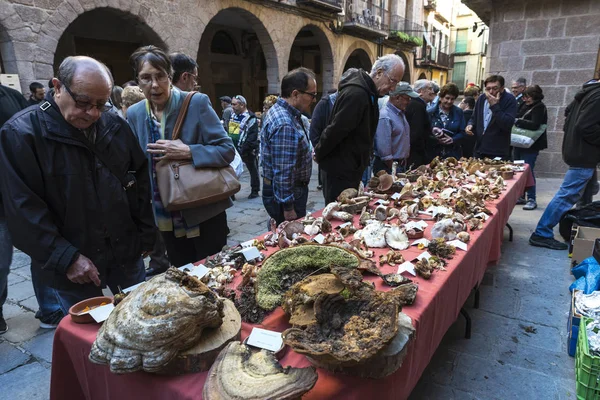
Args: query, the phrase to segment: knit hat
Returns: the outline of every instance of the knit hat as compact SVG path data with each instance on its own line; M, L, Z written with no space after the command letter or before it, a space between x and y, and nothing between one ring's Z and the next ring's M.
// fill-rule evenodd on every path
M231 104L231 97L227 96L224 96L220 97L220 100L225 102L229 104Z

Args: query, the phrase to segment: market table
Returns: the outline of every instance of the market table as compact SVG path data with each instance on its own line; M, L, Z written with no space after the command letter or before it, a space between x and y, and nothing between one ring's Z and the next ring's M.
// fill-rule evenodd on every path
M413 305L404 307L402 311L411 317L416 331L414 339L409 342L408 352L400 369L388 377L378 380L353 377L317 369L318 380L314 388L302 398L307 399L403 399L409 396L449 327L453 324L470 293L481 281L489 263L499 260L504 228L517 200L534 181L528 166L525 172L517 173L513 179L506 181L507 185L499 198L487 204L493 214L485 223L483 229L472 233L467 252L459 249L444 271L435 271L429 281L416 276L410 278L420 286ZM90 349L99 328L98 324L76 325L68 315L59 324L54 337L50 398L54 400L147 398L154 399L201 399L207 372L177 376L164 376L140 372L123 375L117 375L110 372L108 367L93 364L88 359ZM281 332L289 327L288 319L280 308L276 308L260 325L242 324L242 340L247 337L254 326ZM305 367L311 365L305 357L289 349L280 362L284 366ZM405 260L412 260L421 253L416 246L412 246L403 252ZM375 282L378 290L390 289L378 277L366 278ZM384 273L395 272L396 268L387 266L381 268ZM388 250L375 249L375 258ZM425 237L430 237L431 222L425 233ZM237 276L233 284L240 283ZM270 247L266 254L274 252Z

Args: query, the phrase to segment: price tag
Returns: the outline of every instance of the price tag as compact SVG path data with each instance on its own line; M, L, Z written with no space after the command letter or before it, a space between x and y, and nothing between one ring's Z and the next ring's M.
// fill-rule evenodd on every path
M523 160L515 160L514 159L513 164L523 164L526 162Z
M407 272L414 276L416 276L416 272L414 268L414 264L411 264L413 263L406 261L408 262L405 262L398 267L398 272L396 273L400 274L403 272Z
M422 244L427 248L430 242L428 239L424 238L421 239L415 240L412 244L413 246L417 245Z
M496 157L492 160L499 161L503 160L502 159L501 157Z
M321 235L323 234L318 234L312 239L316 242L320 244L323 244L325 241L325 236Z
M195 276L199 279L200 279L206 275L209 271L209 269L203 265L201 264L199 265L194 267L189 273L190 275Z
M391 199L396 200L400 199L401 196L399 192L395 192L395 193L391 195Z
M426 251L422 253L416 258L420 261L424 258L428 259L427 260L432 257L431 254Z
M146 282L141 282L135 285L134 285L122 290L123 293L128 293L132 291L141 285L145 283Z
M467 244L459 240L455 240L447 242L448 245L451 245L464 251L467 251Z
M89 314L93 317L95 321L99 323L104 321L108 318L110 314L114 309L114 304L110 303L103 306L97 307L89 311Z
M194 269L195 267L193 263L189 263L177 268L179 269L179 270L184 272L188 272Z
M378 200L373 204L378 205L385 205L389 204L389 201L381 199Z
M114 297L114 295L109 287L108 286L104 288L103 287L102 292L103 296L110 297Z
M260 257L260 253L258 249L254 246L249 247L245 248L237 252L243 254L246 260L246 261L250 261Z
M259 328L253 328L248 338L247 343L248 345L268 350L274 352L279 351L283 343L282 336L280 332L276 332L263 329Z
M339 229L350 226L351 224L352 226L352 222L350 221L348 222L346 222L338 226L337 229Z

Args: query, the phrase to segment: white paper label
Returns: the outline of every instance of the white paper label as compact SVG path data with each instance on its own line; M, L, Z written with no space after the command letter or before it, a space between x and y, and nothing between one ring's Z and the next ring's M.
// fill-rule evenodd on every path
M260 257L260 253L258 249L254 246L246 248L244 248L237 252L243 254L246 260L246 261L250 261Z
M338 226L337 229L339 229L350 226L351 224L352 226L352 222L350 221L348 222L346 222Z
M102 292L103 296L110 297L114 297L114 295L109 287L108 286L104 288L103 287Z
M514 160L513 163L516 164L523 164L526 162L523 160Z
M447 242L448 245L451 245L464 251L467 251L467 244L459 240L455 240Z
M484 222L485 220L486 222L489 217L489 215L485 213L481 212L479 213L474 215L475 218L480 218L484 220Z
M415 240L412 244L413 246L417 245L422 244L427 248L430 242L428 239L424 238L421 239Z
M318 234L312 239L316 242L320 244L323 244L325 241L325 236L321 235L323 234Z
M188 272L194 269L195 267L193 263L189 263L180 267L178 267L179 270L184 272Z
M249 345L260 348L275 352L280 350L283 342L281 333L267 330L259 328L253 328L248 338L247 343Z
M401 199L400 198L401 196L399 192L395 192L395 193L391 195L391 198L395 200Z
M432 257L431 254L426 251L422 253L416 258L420 261L424 258L428 259Z
M134 285L122 290L123 293L128 293L132 291L141 285L145 283L146 282L141 282L135 285Z
M500 161L503 159L500 157L496 157L492 160Z
M389 201L381 199L378 200L373 204L378 205L385 205L389 204Z
M194 267L189 273L190 275L195 276L199 279L200 279L206 275L209 271L209 269L202 264L199 265Z
M254 239L241 243L241 247L244 248L250 247L254 245Z
M405 262L398 267L398 272L396 273L400 274L403 272L407 272L414 276L416 276L416 272L414 268L414 264L411 264L413 263L406 261L408 262Z
M110 314L114 309L114 304L110 303L103 306L97 307L89 311L89 314L93 317L95 321L99 323L104 321L108 318Z

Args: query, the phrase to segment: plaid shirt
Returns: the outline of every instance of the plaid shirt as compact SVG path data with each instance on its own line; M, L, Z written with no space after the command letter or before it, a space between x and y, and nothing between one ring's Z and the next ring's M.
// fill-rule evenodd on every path
M261 133L261 154L263 170L263 177L272 181L274 194L277 202L282 203L289 203L294 201L294 187L308 184L312 171L312 163L310 142L301 120L301 113L279 97L276 103L270 108L265 117Z

